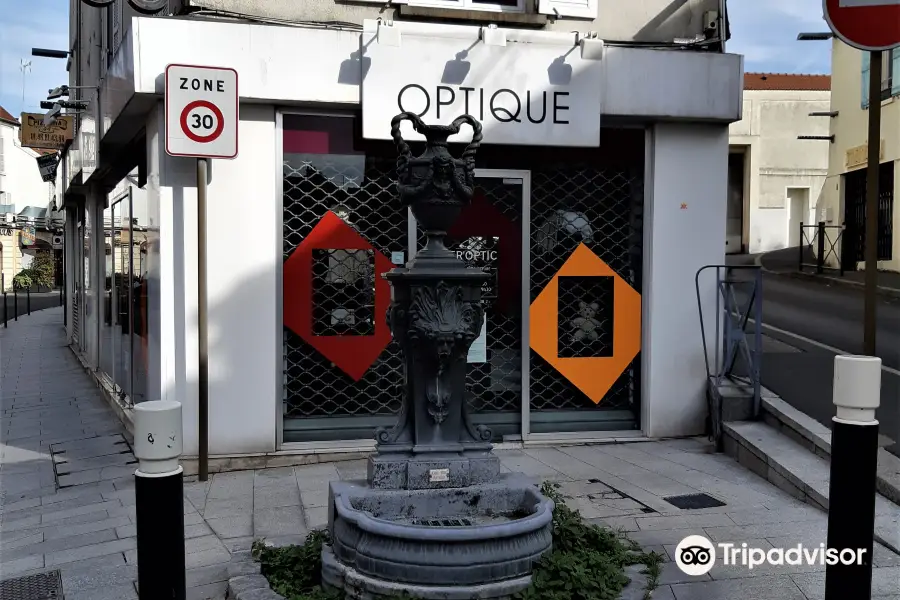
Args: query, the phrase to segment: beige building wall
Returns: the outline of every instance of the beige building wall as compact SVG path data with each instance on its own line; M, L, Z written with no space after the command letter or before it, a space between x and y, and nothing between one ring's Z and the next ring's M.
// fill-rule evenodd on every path
M828 117L811 117L809 113L829 111L831 92L819 90L793 90L745 89L742 120L731 125L729 135L730 151L745 153L744 210L744 243L748 253L765 252L799 245L799 224L814 222L815 209L828 173L829 142L819 140L799 140L798 136L829 136Z
M831 133L834 137L834 143L830 145L828 174L819 206L819 217L824 219L829 225L840 225L844 219L844 182L842 177L845 173L866 168L865 146L868 141L868 110L862 109L862 52L834 39L832 53L832 74L833 88L831 110L840 113L831 120ZM895 167L894 188L893 239L892 260L879 262L879 269L900 271L900 213L897 206L900 199L900 95L882 101L881 137L883 141L882 163L893 162ZM837 261L829 255L828 261L831 266L838 266ZM863 264L859 263L858 268L863 269Z
M12 279L21 269L21 259L22 255L19 236L20 232L15 229L9 229L7 226L0 224L0 264L0 273L2 273L0 280L3 289L1 291L12 291Z

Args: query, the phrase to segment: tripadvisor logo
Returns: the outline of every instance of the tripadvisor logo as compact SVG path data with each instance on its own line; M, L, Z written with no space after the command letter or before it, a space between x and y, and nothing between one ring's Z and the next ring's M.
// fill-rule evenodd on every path
M136 11L143 14L155 14L166 8L169 0L127 0L128 4ZM81 0L87 5L98 8L107 8L114 4L118 0Z

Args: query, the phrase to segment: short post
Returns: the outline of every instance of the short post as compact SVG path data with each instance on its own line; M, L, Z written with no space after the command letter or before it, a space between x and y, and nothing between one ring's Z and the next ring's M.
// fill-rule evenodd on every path
M26 311L28 316L30 316L31 312L30 286L26 289Z
M135 404L134 454L140 463L135 473L136 525L138 573L138 592L141 598L175 600L185 600L186 590L183 484L183 469L177 461L182 452L182 404L174 401L150 401Z
M859 550L863 552L861 560L848 564L826 565L825 600L869 600L871 596L873 543L874 537L876 483L879 424L874 415L880 403L882 359L869 356L836 356L834 365L833 398L837 415L833 418L827 539L827 548L836 550L841 558Z
M817 226L817 262L816 260L817 268L817 274L822 274L824 271L825 249L825 222L820 221Z
M845 272L844 269L844 251L843 247L844 241L844 234L846 231L846 223L842 222L841 227L841 232L838 239L841 245L839 254L837 256L839 264L839 273L840 277L843 277Z
M17 321L18 313L18 299L17 290L15 287L15 283L13 288L14 300L14 320Z
M804 250L806 244L804 238L805 234L804 223L800 221L799 228L799 242L798 253L799 251L798 260L798 271L802 272L803 268Z
M3 317L4 327L8 329L8 301L7 292L3 291Z

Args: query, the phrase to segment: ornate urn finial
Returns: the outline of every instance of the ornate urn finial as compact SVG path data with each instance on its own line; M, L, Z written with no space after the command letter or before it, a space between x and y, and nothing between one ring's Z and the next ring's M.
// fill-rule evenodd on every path
M475 182L475 155L482 140L482 125L472 116L464 115L456 119L449 125L426 125L415 113L403 112L392 119L391 134L398 151L397 168L399 195L404 204L410 206L415 217L425 230L427 235L443 247L443 239L463 208L473 197ZM420 157L412 157L409 145L401 136L400 125L405 120L411 121L416 132L425 136L426 150ZM473 138L459 158L452 157L448 148L448 137L458 134L463 124L469 124L473 130Z

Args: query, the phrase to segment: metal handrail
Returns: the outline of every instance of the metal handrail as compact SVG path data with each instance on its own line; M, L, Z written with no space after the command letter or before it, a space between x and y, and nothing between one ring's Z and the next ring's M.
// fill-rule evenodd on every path
M761 267L753 265L707 265L700 268L695 275L695 285L707 380L707 391L709 406L711 436L720 446L722 430L721 398L718 388L724 380L744 379L734 375L734 367L739 354L743 354L749 370L749 382L753 388L753 418L758 418L761 410L761 364L762 274ZM702 272L715 268L716 280L715 325L715 344L712 356L716 364L712 366L703 311L703 303L700 293L700 279ZM741 284L752 284L748 300L743 310L735 294L736 287ZM755 325L753 349L748 345L746 334L752 311ZM736 271L753 271L752 280L739 280L732 278Z

